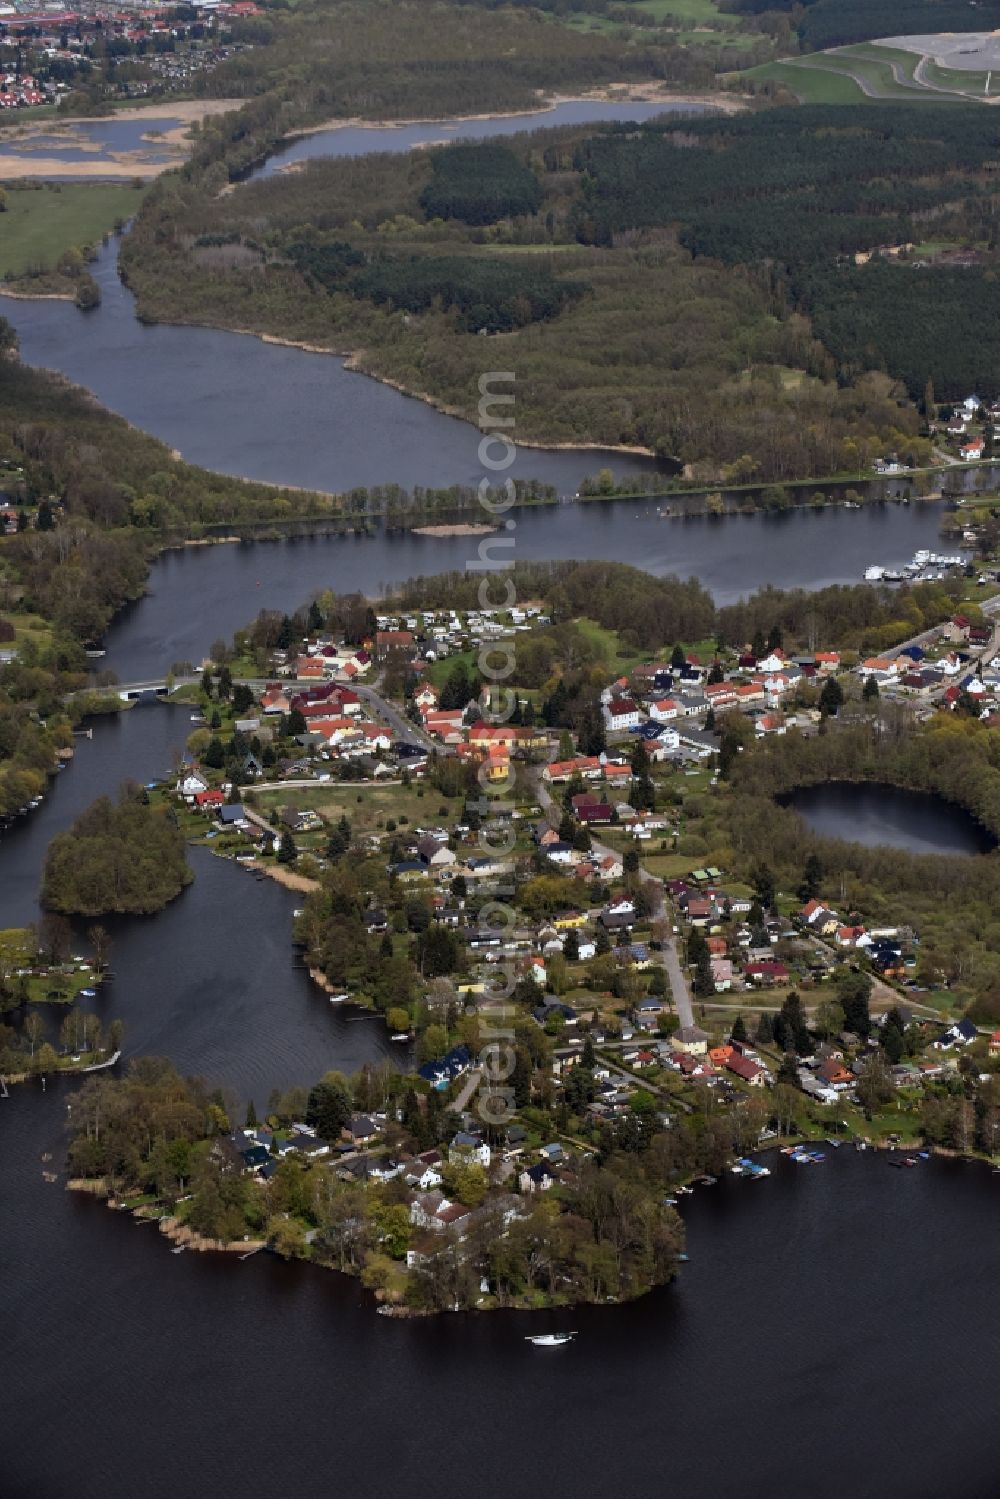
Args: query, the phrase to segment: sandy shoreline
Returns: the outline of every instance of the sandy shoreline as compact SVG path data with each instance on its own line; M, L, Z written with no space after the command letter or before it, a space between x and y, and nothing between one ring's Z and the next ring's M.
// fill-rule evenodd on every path
M288 889L301 893L309 893L319 889L320 885L318 880L311 879L281 866L266 864L260 861L254 861L245 866L256 872L262 873Z
M96 160L70 162L60 158L7 156L0 148L0 181L12 181L43 177L49 179L97 179L123 181L134 179L151 180L181 163L185 158L179 154L172 162L155 163L139 160L128 160L121 155Z
M38 293L12 290L0 282L0 295L5 296L11 299L29 301L46 300L75 301L74 294L69 292L61 293L52 292Z
M455 523L453 524L435 524L412 528L412 534L433 537L476 536L494 533L499 529L495 526L487 524L465 523Z

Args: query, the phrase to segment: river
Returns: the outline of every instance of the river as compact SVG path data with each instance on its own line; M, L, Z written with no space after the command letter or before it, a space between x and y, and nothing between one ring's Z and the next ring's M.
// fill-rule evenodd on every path
M833 507L721 517L662 518L654 502L596 501L572 506L527 507L517 512L514 555L518 560L603 559L629 563L658 575L697 576L720 604L730 603L764 585L815 588L837 583L858 583L872 558L900 567L919 549L941 546L939 504L877 505L855 512ZM464 568L477 556L478 540L467 537L428 537L377 528L369 535L310 537L280 543L202 546L166 553L153 567L147 596L127 609L106 636L107 664L125 681L149 681L175 661L199 662L213 641L247 624L261 608L289 610L326 587L340 593L360 590L373 597L405 578Z

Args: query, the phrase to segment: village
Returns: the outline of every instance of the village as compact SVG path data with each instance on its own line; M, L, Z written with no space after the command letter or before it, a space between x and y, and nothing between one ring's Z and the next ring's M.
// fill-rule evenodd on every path
M367 1080L332 1136L299 1115L231 1134L232 1161L263 1185L286 1157L327 1163L344 1181L392 1188L408 1215L407 1254L411 1269L446 1230L452 1248L495 1212L513 1222L525 1197L559 1187L571 1195L583 1166L635 1131L674 1135L673 1195L728 1170L756 1179L768 1173L749 1153L792 1139L916 1150L940 1114L938 1145L971 1150L975 1130L953 1100L970 1085L993 1120L1000 1034L950 1011L948 994L922 980L920 934L912 925L879 923L821 897L821 871L805 871L810 891L778 891L763 873L752 884L698 858L694 804L717 794L725 727L737 713L753 735L827 732L839 711L859 713L931 660L943 686L940 707L983 712L997 682L992 628L958 615L936 630L918 655L856 660L836 650L789 655L776 643L723 658L677 647L667 661L640 662L600 690L600 749L546 723L531 692L506 726L484 723L466 677L469 654L505 633L547 629L549 616L535 605L515 614L443 610L377 616L355 644L316 633L272 650L253 688L216 662L180 693L200 707L192 752L173 783L191 834L266 877L290 879L305 896L295 939L331 1004L379 1008L410 1069L406 1124L398 1086L384 1086L377 1108ZM512 1124L489 1130L476 1115L478 1034L501 970L513 973L519 1103ZM353 970L326 946L323 884L331 875L353 902L341 933L355 948ZM515 923L499 929L480 919L500 881L511 891ZM352 982L370 960L392 979ZM484 853L483 827L505 852Z
M58 104L78 89L92 87L97 80L115 99L138 100L188 92L195 78L251 45L232 36L233 24L261 14L254 0L198 0L183 9L186 20L179 19L178 7L136 4L87 4L63 10L16 2L0 4L0 112L18 113Z

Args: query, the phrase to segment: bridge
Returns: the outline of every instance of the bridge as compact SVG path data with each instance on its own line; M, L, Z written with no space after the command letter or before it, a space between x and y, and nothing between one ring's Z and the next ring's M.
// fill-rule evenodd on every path
M150 694L154 694L159 698L166 698L171 689L165 680L140 683L133 683L117 685L113 688L123 701L133 701Z

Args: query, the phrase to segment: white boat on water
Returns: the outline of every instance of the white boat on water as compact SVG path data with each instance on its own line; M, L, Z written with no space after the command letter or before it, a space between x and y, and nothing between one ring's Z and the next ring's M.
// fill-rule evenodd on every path
M561 1345L569 1342L578 1334L574 1332L528 1335L525 1340L536 1346L548 1347Z
M389 1037L392 1042L404 1043L409 1041L410 1037L409 1033L394 1033Z

